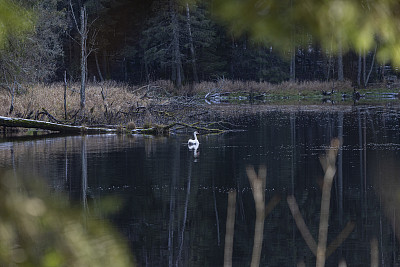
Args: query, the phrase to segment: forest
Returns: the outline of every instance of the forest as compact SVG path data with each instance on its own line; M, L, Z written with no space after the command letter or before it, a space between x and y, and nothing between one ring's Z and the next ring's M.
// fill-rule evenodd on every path
M171 80L177 88L183 85L206 81L214 81L221 78L233 80L278 83L285 81L311 81L348 80L362 88L372 82L380 82L392 72L390 65L378 64L376 57L377 48L358 50L348 50L338 53L335 48L327 49L310 33L300 25L295 27L295 31L302 34L293 35L289 48L283 49L267 39L261 42L251 38L250 34L237 34L223 21L215 13L213 5L219 1L185 1L163 0L144 1L136 0L34 0L26 1L14 0L31 14L28 19L33 23L33 30L25 31L9 31L0 52L1 82L6 88L13 84L38 83L50 83L64 80L64 73L69 81L97 81L111 80L134 84L144 84L158 80ZM86 71L82 77L82 65Z

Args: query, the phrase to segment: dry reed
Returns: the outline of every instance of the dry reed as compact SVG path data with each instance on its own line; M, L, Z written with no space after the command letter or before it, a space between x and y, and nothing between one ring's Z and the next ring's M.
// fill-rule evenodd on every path
M110 121L109 118L118 118L119 122L127 122L132 119L126 116L136 110L138 106L146 106L153 101L148 98L142 98L143 92L135 92L136 87L132 87L122 84L118 84L114 82L109 82L101 84L89 84L86 89L86 113L87 121L93 123L116 123L116 121ZM12 116L25 118L46 119L46 116L40 115L43 109L59 120L64 120L64 86L61 82L56 84L47 85L39 84L26 87L24 91L19 93L15 96L13 113L9 114L11 99L10 93L5 90L0 90L0 115L5 116ZM80 89L79 84L73 84L68 86L66 99L68 119L70 119L79 111L80 105ZM103 101L102 92L105 98Z
M211 92L247 92L281 94L297 94L311 92L317 92L334 90L339 91L351 88L350 82L337 83L325 82L303 82L299 83L285 82L278 84L273 84L265 82L222 80L214 82L204 82L184 86L180 89L176 88L172 82L167 80L159 80L144 86L131 86L126 84L111 82L88 84L86 90L86 105L85 120L80 123L95 124L125 124L132 120L140 126L146 122L153 123L154 114L149 118L149 107L157 105L171 103L171 96L178 95L188 95L205 94ZM54 83L49 85L40 84L25 86L24 90L16 94L14 101L14 110L10 115L11 94L6 90L0 90L0 115L35 119L48 120L47 116L43 114L44 109L58 120L71 122L80 109L80 87L78 83L68 85L66 101L67 105L67 119L65 119L64 108L64 83ZM178 105L176 109L182 109Z

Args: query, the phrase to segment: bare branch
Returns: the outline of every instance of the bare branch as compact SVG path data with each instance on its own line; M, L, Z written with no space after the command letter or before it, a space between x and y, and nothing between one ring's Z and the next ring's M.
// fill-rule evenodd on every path
M317 245L308 228L301 214L295 198L294 196L288 196L287 199L288 204L293 217L298 228L303 238L310 249L315 256L317 253Z
M80 35L82 35L82 31L81 33L79 26L78 25L78 23L75 16L74 11L72 4L72 1L70 0L69 4L70 3L71 12L76 28Z

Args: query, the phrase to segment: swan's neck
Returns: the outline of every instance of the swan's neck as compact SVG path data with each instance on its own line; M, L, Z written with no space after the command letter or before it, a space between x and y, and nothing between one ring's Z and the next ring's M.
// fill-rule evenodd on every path
M197 140L197 137L195 132L194 135L194 140Z

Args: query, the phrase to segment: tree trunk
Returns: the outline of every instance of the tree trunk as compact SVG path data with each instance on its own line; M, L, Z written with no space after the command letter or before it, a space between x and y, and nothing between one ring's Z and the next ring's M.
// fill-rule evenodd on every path
M196 63L195 52L194 47L192 34L191 27L191 23L190 14L189 5L190 4L186 3L186 7L187 23L189 38L190 49L192 60L191 59L193 71L193 76L194 82L198 83L198 77Z
M80 31L81 39L81 85L80 96L81 94L80 104L81 112L84 112L85 106L85 86L86 82L87 56L86 46L87 36L87 16L86 9L85 7L81 7L81 27Z
M332 55L330 50L329 55L328 63L327 76L327 81L329 81L331 69L332 61Z
M366 87L366 53L364 48L363 53L363 86Z
M67 120L67 100L66 102L67 94L66 95L67 88L67 73L65 70L64 75L64 119Z
M338 81L344 81L343 64L343 57L342 44L340 40L338 50Z
M174 2L173 0L170 0L171 9L172 23L173 38L172 42L173 52L173 60L175 67L175 74L176 78L175 80L177 88L181 88L182 84L182 74L181 72L182 68L181 57L179 39L179 28Z
M11 100L9 112L10 116L12 114L14 107L15 90L15 81L14 81L11 88L9 87L10 92L11 96Z
M123 59L122 65L123 63L122 69L123 67L124 79L125 83L128 79L127 65L127 61L125 56Z
M295 72L296 62L295 63L296 58L295 47L294 45L292 48L291 54L290 71L290 81L293 81L294 82L296 78Z
M108 79L109 75L110 77L108 65L107 54L106 50L104 50L103 55L103 68L104 78L107 79Z
M372 72L374 65L375 58L377 49L377 45L376 44L372 60L370 69L368 74L366 78L365 85L367 85L369 81L370 76Z
M290 26L292 26L291 37L291 52L290 71L290 81L295 82L296 76L295 72L296 62L296 54L295 39L294 35L295 31L295 26L294 24ZM293 10L293 4L291 0L290 3L290 9Z
M361 60L361 50L359 51L358 64L357 80L357 84L359 88L361 85L361 67L362 69Z
M234 80L235 80L235 72L234 74L235 70L234 66L235 54L235 40L233 36L232 35L231 51L231 60L230 65L231 79Z
M94 53L95 57L95 60L96 66L98 73L99 76L102 83L104 81L100 68L97 55L97 52Z

